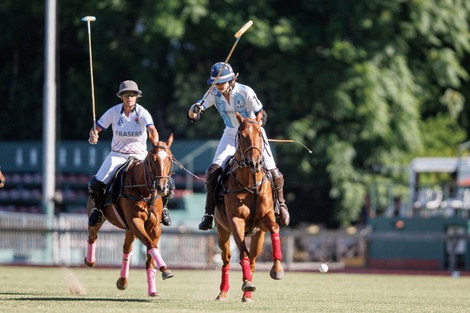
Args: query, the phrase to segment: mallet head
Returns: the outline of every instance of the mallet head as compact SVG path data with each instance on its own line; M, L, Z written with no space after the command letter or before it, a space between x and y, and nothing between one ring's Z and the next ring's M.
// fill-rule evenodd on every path
M96 20L96 17L92 16L86 16L81 19L83 22L91 22Z

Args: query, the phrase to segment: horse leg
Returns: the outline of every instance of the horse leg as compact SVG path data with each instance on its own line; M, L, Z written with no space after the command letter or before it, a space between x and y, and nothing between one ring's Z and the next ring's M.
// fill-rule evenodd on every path
M151 214L146 222L147 216L146 214L141 216L138 215L128 219L132 222L129 223L130 231L147 247L147 252L154 259L157 264L158 268L162 273L163 280L173 277L174 275L167 267L161 255L157 245L161 232L161 228L157 221L156 214ZM139 203L133 203L125 202L121 197L122 205L130 208L128 209L138 212L141 208ZM148 260L145 268L147 269L152 268ZM160 205L163 202L159 201Z
M156 269L152 258L149 253L147 255L146 268L146 272L148 288L148 296L153 297L158 297L159 295L156 289L156 280L155 282Z
M250 265L250 272L252 276L254 275L256 264L256 260L262 249L264 242L264 236L265 232L261 231L257 231L252 237L252 239L250 245L250 259L249 257ZM249 288L244 288L247 290L243 292L242 302L252 302L252 291L255 291L255 287L256 286L252 285L253 290L249 290Z
M273 266L272 267L270 273L271 278L277 280L281 280L284 276L284 271L281 264L282 257L281 246L280 237L279 233L271 233L272 251Z
M230 220L230 225L232 230L234 230L232 233L240 253L240 264L242 268L242 290L244 293L242 299L243 302L252 302L252 296L251 292L255 291L256 289L255 285L253 284L252 279L250 256L248 249L246 245L244 232L245 226L245 220L240 218L232 217Z
M130 263L130 259L132 248L132 244L135 239L135 237L131 232L127 230L125 233L125 238L123 246L122 262L121 267L120 274L120 278L117 280L116 285L119 290L124 290L127 288L128 284L128 280Z
M168 278L172 278L174 275L167 267L166 263L164 261L158 248L159 247L154 247L148 251L148 254L152 256L156 263L158 268L162 273L162 279L164 280Z
M254 275L255 271L256 264L256 260L260 253L263 247L265 235L264 231L259 230L251 237L250 250L250 266L251 274Z
M227 301L227 294L229 290L230 286L229 282L230 262L231 257L230 246L230 232L226 230L216 222L216 226L218 234L218 244L221 251L221 258L223 263L221 271L221 277L220 290L219 294L216 298L217 301Z
M98 237L98 232L102 225L102 222L101 224L97 224L93 226L88 226L87 253L84 262L88 267L92 267L95 265L96 261L96 257L95 253L96 249L96 241ZM93 204L92 200L89 197L87 204L88 215L89 215Z

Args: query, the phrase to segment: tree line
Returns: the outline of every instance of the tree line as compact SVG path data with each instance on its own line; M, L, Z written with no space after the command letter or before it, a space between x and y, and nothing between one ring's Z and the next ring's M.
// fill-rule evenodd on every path
M365 199L372 185L406 182L406 171L389 169L402 168L415 156L451 156L457 153L456 146L468 139L470 107L465 100L469 98L470 2L465 0L387 1L382 0L240 1L181 0L89 1L70 0L57 2L57 81L58 91L57 140L86 140L92 121L87 27L80 19L90 14L98 19L91 25L96 108L98 117L119 100L115 97L120 81L134 79L144 93L140 101L152 114L162 138L174 133L176 139L219 139L224 126L214 109L195 124L186 119L186 111L209 87L206 83L211 65L225 59L234 42L234 33L250 19L255 23L242 37L229 62L239 74L239 82L249 85L256 91L268 114L267 133L272 139L292 139L303 143L313 151L310 155L300 145L276 144L278 164L285 176L287 197L290 204L294 224L304 222L324 222L330 225L348 225L358 220ZM3 0L0 12L2 22L0 84L5 108L0 130L2 140L42 140L43 112L45 1Z

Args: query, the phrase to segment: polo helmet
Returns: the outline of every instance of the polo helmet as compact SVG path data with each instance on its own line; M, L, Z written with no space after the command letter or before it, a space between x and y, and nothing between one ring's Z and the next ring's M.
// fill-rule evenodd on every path
M210 73L210 77L207 81L208 84L212 84L216 78L219 73L219 72L222 68L222 73L221 71L218 81L217 79L217 83L223 83L231 81L235 76L235 74L230 64L226 63L224 67L224 62L219 62L214 64L211 68Z

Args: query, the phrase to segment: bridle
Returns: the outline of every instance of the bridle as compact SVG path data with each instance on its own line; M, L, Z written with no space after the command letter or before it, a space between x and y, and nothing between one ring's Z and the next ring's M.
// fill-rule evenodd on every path
M238 160L239 166L244 167L249 167L252 172L254 173L258 172L261 168L263 163L263 158L262 154L264 141L263 140L261 130L258 135L262 138L262 143L261 150L259 147L252 145L245 148L241 147L240 143L243 141L241 130L243 125L247 123L251 123L254 124L259 125L257 121L252 119L248 119L243 122L239 127L237 134L238 141L237 142L237 151L240 156L240 160ZM259 161L255 163L247 157L247 153L251 150L258 150L260 157Z
M167 175L156 175L153 170L152 163L154 162L152 157L146 158L145 163L144 169L144 173L148 173L144 176L149 176L152 182L153 186L158 180L163 179L170 179L173 169L173 164L172 160L173 158L169 147L161 145L157 145L152 147L152 148L149 152L149 154L153 154L154 149L164 149L168 154L167 158L171 159L170 160L171 165Z
M171 178L173 168L172 155L169 147L165 145L156 145L148 152L148 156L142 161L144 166L144 184L131 184L122 187L127 188L131 188L146 187L150 197L141 196L138 198L128 195L123 195L124 197L136 200L142 199L146 201L151 207L158 196L167 192L167 185L163 188L159 188L158 182L162 179L166 179L167 180ZM168 153L167 157L170 161L171 165L167 175L157 175L154 171L153 166L155 162L150 154L155 154L155 149L163 149Z

